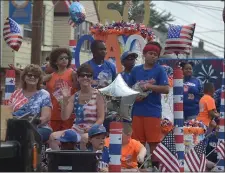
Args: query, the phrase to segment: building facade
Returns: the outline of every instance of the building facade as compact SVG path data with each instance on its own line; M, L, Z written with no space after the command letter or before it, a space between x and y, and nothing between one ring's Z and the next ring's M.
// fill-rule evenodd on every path
M23 68L28 64L30 64L31 60L31 42L32 24L28 24L30 25L20 25L21 27L23 37L23 41L21 46L18 52L14 51L6 44L4 40L2 42L2 62L1 64L3 68L9 67L8 66L8 64L13 64L17 67L19 68ZM42 52L42 56L40 60L45 59L45 55L52 50L53 36L53 24L54 16L53 3L50 1L45 0L47 1L44 1L43 9L44 13L43 16L42 37L42 46L41 48ZM8 17L9 11L9 1L1 1L3 6L3 20L4 20Z
M95 24L99 22L98 15L95 6L94 1L80 1L81 4L85 7L86 13L86 21L84 22L80 25L74 28L68 25L69 14L68 10L65 4L61 1L53 0L54 5L55 3L54 18L54 31L53 38L54 46L57 47L64 47L69 48L69 40L74 40L78 41L81 36L84 35L89 34L89 28L92 22L93 23ZM90 50L90 43L86 41L85 41L82 46L80 54L80 63L82 63L86 61L92 57Z

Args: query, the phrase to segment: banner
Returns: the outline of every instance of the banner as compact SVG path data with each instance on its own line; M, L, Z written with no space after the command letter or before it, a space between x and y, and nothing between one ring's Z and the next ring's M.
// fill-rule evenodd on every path
M204 58L200 59L201 58L196 58L190 59L192 58L186 59L182 59L178 60L176 59L163 58L159 59L159 64L161 64L161 65L165 64L173 68L175 67L178 62L183 61L194 62L193 72L193 76L194 76L201 80L203 84L207 82L213 82L216 90L220 88L221 88L222 82L223 61L225 59L215 59L217 58L212 59L208 58Z
M19 24L30 24L31 22L31 16L32 12L31 7L31 1L29 0L10 0L9 3L9 17L11 18Z

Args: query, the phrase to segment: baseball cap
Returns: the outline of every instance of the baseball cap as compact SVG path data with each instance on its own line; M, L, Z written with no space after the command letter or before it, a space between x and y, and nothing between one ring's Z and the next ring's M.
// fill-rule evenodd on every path
M127 56L132 55L134 55L135 58L139 57L138 56L138 54L134 52L128 51L127 51L123 53L121 57L121 61L125 60L127 57Z
M105 133L106 133L106 130L104 126L102 125L94 124L96 125L94 125L89 129L88 134L89 137L100 134Z
M79 134L73 130L66 130L65 133L60 137L56 139L59 140L61 142L80 142L81 137L80 134Z

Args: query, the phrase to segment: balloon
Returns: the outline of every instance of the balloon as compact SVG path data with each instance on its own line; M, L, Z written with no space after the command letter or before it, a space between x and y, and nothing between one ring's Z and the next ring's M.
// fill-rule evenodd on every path
M70 6L69 11L70 16L72 20L77 26L84 22L86 17L86 12L84 7L81 3L77 2L73 2Z

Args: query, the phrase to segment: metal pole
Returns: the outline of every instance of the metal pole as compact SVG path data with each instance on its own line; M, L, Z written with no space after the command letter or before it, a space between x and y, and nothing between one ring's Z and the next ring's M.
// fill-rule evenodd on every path
M36 0L34 1L33 2L33 10L32 27L32 38L31 55L31 63L34 64L40 65L41 61L41 49L42 39L42 35L43 11L43 0Z

